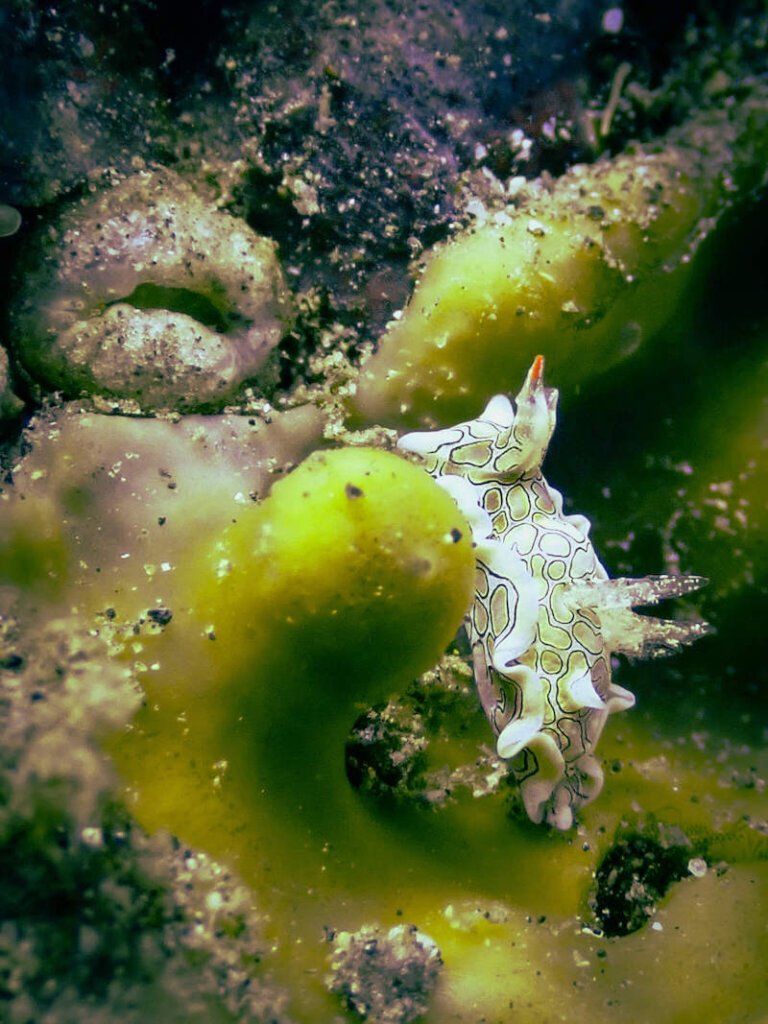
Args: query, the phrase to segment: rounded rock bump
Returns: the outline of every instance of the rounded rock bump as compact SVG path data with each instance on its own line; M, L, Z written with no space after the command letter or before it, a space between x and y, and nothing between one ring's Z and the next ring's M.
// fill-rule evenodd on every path
M157 410L212 411L229 404L245 381L267 389L276 379L271 356L292 317L292 300L276 256L276 245L227 212L211 208L175 173L165 169L139 172L110 189L85 198L64 212L56 226L40 234L30 250L11 315L13 341L20 362L37 384L75 398L83 394L134 401L144 413Z

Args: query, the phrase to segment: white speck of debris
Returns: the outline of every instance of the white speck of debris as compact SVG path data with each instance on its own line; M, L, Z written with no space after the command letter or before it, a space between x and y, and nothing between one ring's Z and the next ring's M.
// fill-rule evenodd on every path
M212 891L206 898L206 905L208 909L214 912L220 909L223 902L221 894L216 891Z
M81 836L82 843L92 849L97 849L102 847L104 843L104 837L101 829L94 827L86 827L82 829Z
M526 184L527 179L522 175L518 175L511 177L507 183L506 189L508 196L513 196L521 191Z
M487 209L481 200L473 197L467 204L467 213L478 220L481 223L486 221L487 217Z
M659 932L663 931L663 925L659 921L654 921L651 925L651 929L655 931Z
M555 116L551 116L542 124L541 131L542 135L550 141L554 141L556 137L557 124L557 120Z
M77 41L81 56L84 58L90 58L95 52L95 45L91 40L82 34L80 34Z
M707 865L704 859L700 858L692 858L688 863L687 867L690 874L696 878L700 878L705 876L707 872Z
M622 7L611 7L604 12L602 20L602 25L603 31L607 33L616 34L620 32L623 26L624 18L624 13Z

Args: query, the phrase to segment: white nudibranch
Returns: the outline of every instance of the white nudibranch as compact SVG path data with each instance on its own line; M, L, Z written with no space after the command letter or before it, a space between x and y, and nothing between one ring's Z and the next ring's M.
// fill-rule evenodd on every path
M478 418L441 431L407 433L397 444L403 450L421 456L429 473L451 494L472 526L477 566L474 601L466 619L479 699L497 739L498 756L510 760L529 818L565 830L572 826L574 812L594 799L602 788L603 770L593 753L608 715L632 707L635 696L611 681L610 656L615 651L641 658L673 652L708 632L706 623L681 623L638 615L631 608L686 594L707 582L700 576L663 576L610 580L589 539L590 522L582 515L564 515L561 494L547 483L540 469L555 425L558 391L543 386L543 357L537 356L513 405L504 395L494 396Z

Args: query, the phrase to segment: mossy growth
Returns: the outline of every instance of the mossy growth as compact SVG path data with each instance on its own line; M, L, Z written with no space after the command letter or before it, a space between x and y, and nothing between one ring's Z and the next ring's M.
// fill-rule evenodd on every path
M399 703L391 702L368 709L354 723L345 747L345 764L347 777L351 785L379 797L419 791L423 785L423 777L427 762L425 747L427 743L421 721Z
M539 181L526 186L502 209L425 255L413 295L400 317L391 321L373 357L363 366L358 390L351 403L354 416L393 426L454 423L474 415L476 407L505 382L518 379L537 353L543 353L558 385L570 391L625 359L660 332L683 303L700 246L735 203L751 204L764 183L767 131L764 81L759 80L734 89L732 102L704 108L664 138L590 165L575 165L553 183Z
M144 983L157 973L165 956L163 929L173 914L168 894L162 885L143 870L132 841L130 819L116 804L108 804L100 815L100 825L77 831L67 811L66 786L50 784L28 793L27 814L4 805L0 830L0 899L5 925L0 935L0 1001L12 1001L22 992L41 1007L55 1003L65 989L73 989L91 1000L105 1000L117 980L124 986Z
M333 945L329 974L325 980L329 990L339 995L347 1007L354 1010L362 1019L381 1024L408 1024L425 1013L442 966L440 951L432 939L412 926L398 925L385 932L375 925L365 925L355 933L341 932L331 937Z
M701 877L712 867L717 873L727 870L728 864L768 859L768 834L745 819L716 829L684 828L667 824L650 814L630 822L622 823L596 869L594 887L588 902L602 932L608 937L624 936L643 928L655 913L658 904L675 883L690 876Z
M668 891L672 884L690 874L687 866L692 856L690 841L680 833L675 841L665 841L657 825L653 825L619 832L598 866L595 877L595 889L590 904L603 932L610 937L626 935L643 927L651 917L658 901Z
M128 1024L159 1020L174 1024L218 1024L282 1019L286 996L259 976L259 966L268 948L251 894L225 869L163 833L149 839L113 793L115 780L108 761L94 742L97 736L126 722L137 700L123 673L105 661L99 643L63 620L41 630L19 630L13 622L0 617L0 953L0 1019L18 1024L45 1020L47 1024L97 1024L118 1019Z
M425 673L387 703L380 703L361 714L353 725L346 742L345 759L347 776L352 786L376 800L439 807L455 799L459 792L477 799L506 788L506 781L516 790L506 763L499 758L487 742L485 723L467 662L456 653L444 656L435 668Z

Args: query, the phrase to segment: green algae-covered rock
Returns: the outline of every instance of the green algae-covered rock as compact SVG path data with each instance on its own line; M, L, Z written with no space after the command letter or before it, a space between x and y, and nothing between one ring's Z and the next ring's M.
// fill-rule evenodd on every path
M175 421L85 413L74 403L42 409L29 421L24 436L24 452L0 486L0 586L23 587L19 599L24 607L32 596L49 610L62 599L61 614L75 605L84 616L112 607L126 620L156 602L176 602L175 578L200 543L215 536L255 498L266 495L273 479L312 451L321 439L323 416L310 405L263 418L238 416L187 416Z
M458 628L471 596L474 567L470 530L452 500L421 469L389 453L362 447L315 453L274 488L266 501L233 524L213 546L208 577L195 600L222 643L228 659L247 664L258 674L260 658L312 673L306 684L314 694L320 686L359 687L368 694L377 682L409 678L433 664Z
M391 323L374 357L364 366L354 408L363 419L391 424L450 423L468 418L489 395L519 378L537 353L544 353L552 378L567 391L629 355L668 321L682 301L689 268L697 249L735 198L743 202L761 182L768 137L763 89L757 86L745 101L697 117L656 144L587 166L575 165L549 188L540 183L530 189L517 207L511 207L432 252L402 318Z
M153 624L153 609L129 636L124 655L138 667L147 698L131 734L110 744L125 779L142 797L142 820L176 828L177 813L185 808L184 835L217 836L216 849L224 858L239 857L242 841L258 834L259 859L280 876L288 865L295 865L296 879L311 879L320 862L304 853L338 841L339 822L346 822L354 837L352 854L343 849L328 863L336 884L352 870L369 878L367 858L360 858L356 843L375 844L377 834L344 772L344 742L360 709L384 698L436 661L459 627L471 599L475 563L469 527L451 498L420 468L389 452L361 447L316 452L275 486L262 504L243 507L226 531L200 540L196 552L175 575L174 592L165 591L160 634Z

